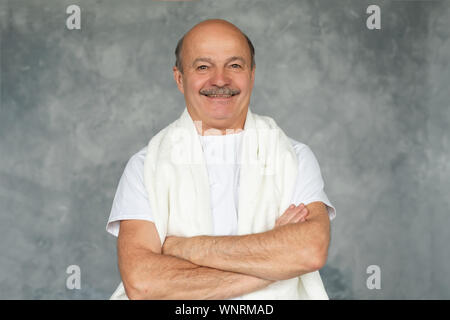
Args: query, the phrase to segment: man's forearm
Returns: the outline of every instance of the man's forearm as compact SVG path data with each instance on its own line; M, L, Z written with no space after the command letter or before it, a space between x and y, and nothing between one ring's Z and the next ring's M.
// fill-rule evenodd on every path
M328 250L328 230L324 230L327 225L313 220L301 223L289 224L266 232L254 234L238 236L200 236L188 238L180 238L168 239L169 243L166 253L188 260L198 265L229 271L242 273L270 280L279 280L292 278L319 269L324 262L319 261L319 257Z
M232 298L264 288L273 282L271 281L251 276L237 273L219 270L207 267L198 266L186 260L180 259L175 257L152 253L144 252L139 253L140 256L134 261L139 261L139 265L135 267L135 273L133 285L129 286L130 290L127 293L131 299L227 299Z

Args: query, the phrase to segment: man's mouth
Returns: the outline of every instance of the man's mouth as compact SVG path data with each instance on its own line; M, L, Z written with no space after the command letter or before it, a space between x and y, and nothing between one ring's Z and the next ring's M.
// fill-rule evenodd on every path
M220 98L225 99L230 98L240 93L240 90L236 89L226 88L216 88L212 89L206 89L200 90L200 94L210 98Z
M207 97L212 98L229 98L235 95L224 95L216 94L212 94L210 95L206 95Z

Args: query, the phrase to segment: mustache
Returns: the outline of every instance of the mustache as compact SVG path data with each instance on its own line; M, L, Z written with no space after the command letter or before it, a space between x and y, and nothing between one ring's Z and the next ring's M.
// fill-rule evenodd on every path
M205 89L200 90L200 94L208 96L211 95L228 95L232 96L240 93L240 90L227 87L223 87L219 88L215 88Z

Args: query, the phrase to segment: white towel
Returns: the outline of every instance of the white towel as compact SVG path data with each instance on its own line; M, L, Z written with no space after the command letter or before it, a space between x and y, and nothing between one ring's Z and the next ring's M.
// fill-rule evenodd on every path
M144 181L154 215L154 220L161 242L164 243L166 235L189 237L200 235L212 235L213 230L208 173L196 127L185 107L181 117L162 130L150 140L144 165ZM272 118L253 114L249 108L245 122L241 156L238 220L238 235L263 232L273 229L276 219L283 214L290 204L296 180L298 167L296 155L288 139ZM263 289L241 296L244 299L328 299L327 295L318 271L293 278L276 282ZM110 299L127 299L123 285L121 282Z

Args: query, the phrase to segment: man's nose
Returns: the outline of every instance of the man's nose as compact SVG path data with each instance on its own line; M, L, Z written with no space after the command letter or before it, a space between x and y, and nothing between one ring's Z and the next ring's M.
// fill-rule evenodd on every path
M226 86L231 84L231 80L230 76L226 73L226 70L220 69L216 69L212 76L212 77L210 80L212 85L214 85L220 87Z

